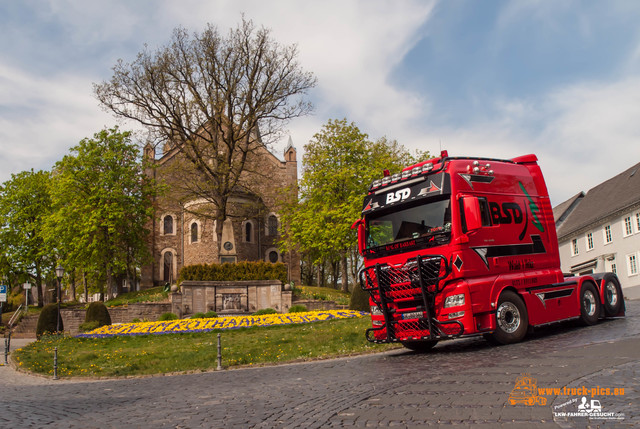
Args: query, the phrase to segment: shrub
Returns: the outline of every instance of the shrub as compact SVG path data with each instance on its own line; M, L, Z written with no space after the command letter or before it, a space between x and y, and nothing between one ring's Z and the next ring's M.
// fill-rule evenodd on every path
M48 333L52 333L57 331L58 315L59 315L57 305L58 304L52 303L43 307L40 313L37 324L36 333L37 338L40 338L43 334ZM60 332L62 332L64 329L62 318L60 316L59 325Z
M200 281L232 281L255 280L280 280L284 286L287 282L288 274L286 265L282 263L270 263L262 261L244 261L232 264L228 263L220 264L203 264L187 266L183 267L180 271L179 278L180 283L185 280Z
M86 311L85 319L85 323L94 321L98 322L98 327L107 325L111 325L111 318L107 308L103 302L99 301L90 303Z
M134 318L132 321L132 323L139 323L142 321L138 318Z
M369 301L369 293L365 291L358 285L356 285L353 290L351 296L349 307L350 310L353 310L369 312L371 311Z
M209 311L204 314L204 318L217 318L218 316L216 312L214 311Z
M194 313L191 317L193 319L205 318L205 314L201 312L196 312L198 313Z
M178 316L176 314L169 312L165 313L163 313L158 319L158 321L164 321L177 320L178 318Z
M94 321L85 322L79 325L79 331L82 332L88 332L98 328L100 326L98 321L94 320Z
M255 316L257 316L271 314L277 314L277 312L275 309L271 308L264 308L266 309L261 309L252 314Z
M290 307L289 312L289 313L293 313L304 312L308 311L305 305L294 305Z

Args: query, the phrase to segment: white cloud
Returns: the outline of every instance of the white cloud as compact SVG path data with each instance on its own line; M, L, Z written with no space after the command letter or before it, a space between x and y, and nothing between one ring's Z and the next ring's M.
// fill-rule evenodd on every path
M439 152L438 142L442 140L442 149L448 149L451 156L478 156L507 159L530 153L536 154L546 178L553 206L560 203L581 191L586 191L621 172L640 161L640 77L631 77L613 83L593 82L572 85L553 91L534 100L501 100L497 102L498 113L491 119L460 129L442 128L420 135L414 130L403 143L410 142L409 147L417 147L420 140L429 142L428 148L434 155Z
M29 169L48 169L72 147L85 137L90 137L105 126L114 125L115 121L99 109L96 100L92 98L91 81L74 75L60 76L53 78L34 75L23 70L17 70L5 65L0 65L0 100L4 100L1 108L4 113L0 117L0 145L3 155L0 159L0 169L2 173L2 181L7 180L10 174Z

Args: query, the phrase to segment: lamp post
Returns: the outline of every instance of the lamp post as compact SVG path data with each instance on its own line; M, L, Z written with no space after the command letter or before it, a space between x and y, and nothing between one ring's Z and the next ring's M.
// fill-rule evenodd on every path
M64 268L60 265L58 265L55 270L58 282L57 299L57 314L57 326L56 330L57 330L58 335L60 331L60 320L61 316L60 312L61 294L61 279L64 274Z

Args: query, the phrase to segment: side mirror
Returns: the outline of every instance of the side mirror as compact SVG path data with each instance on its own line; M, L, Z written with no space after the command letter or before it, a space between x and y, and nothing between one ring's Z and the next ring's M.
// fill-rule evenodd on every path
M360 219L358 220L352 224L351 229L356 229L357 227L358 245L359 254L364 255L365 247L365 229L364 220Z
M470 196L462 196L464 220L466 227L467 232L475 231L482 227L482 223L480 205L479 201L476 197Z

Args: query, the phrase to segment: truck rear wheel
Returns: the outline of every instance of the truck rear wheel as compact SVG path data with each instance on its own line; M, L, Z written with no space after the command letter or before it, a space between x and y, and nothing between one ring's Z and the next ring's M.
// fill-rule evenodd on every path
M603 303L606 315L611 317L617 315L621 311L622 305L623 297L620 286L618 282L614 276L605 276L603 280L604 295L604 299Z
M425 352L430 350L439 342L436 340L426 340L422 341L406 341L401 343L404 347L417 352Z
M525 304L521 298L514 292L507 290L500 295L496 312L496 329L491 335L493 340L500 344L509 344L521 341L526 334L528 326L528 316Z
M597 324L600 313L601 306L598 294L595 287L592 283L586 282L582 285L580 292L580 306L581 314L580 319L583 324L588 325L592 325Z

